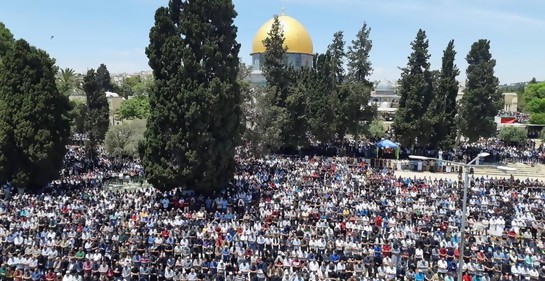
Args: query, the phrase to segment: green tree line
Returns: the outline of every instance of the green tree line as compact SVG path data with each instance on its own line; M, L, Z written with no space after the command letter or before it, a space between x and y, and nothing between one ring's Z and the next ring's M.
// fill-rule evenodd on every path
M425 31L419 30L415 39L411 44L413 52L409 55L407 66L403 68L399 85L400 101L398 110L394 119L393 128L398 141L403 145L408 147L417 146L427 146L432 148L451 149L462 136L471 141L475 141L481 137L491 137L496 135L496 126L494 118L503 106L503 99L499 86L499 80L494 74L495 61L490 53L490 41L482 39L472 44L471 48L466 57L468 65L466 72L467 78L464 92L460 101L456 102L459 85L456 78L460 73L455 63L456 52L454 48L454 42L450 41L443 53L441 70L435 71L430 69L428 46L429 44Z
M369 105L369 99L372 88L372 84L368 79L373 69L369 59L372 43L369 37L370 29L365 23L347 49L343 31L336 32L326 52L315 54L312 67L295 68L286 60L287 52L284 43L285 38L278 17L275 17L272 27L264 43L266 50L262 58L263 62L262 69L268 85L260 90L251 109L255 111L255 124L247 129L244 140L247 147L256 152L274 152L284 149L295 149L307 146L311 142L331 143L348 135L357 137L362 134L376 115L376 108Z

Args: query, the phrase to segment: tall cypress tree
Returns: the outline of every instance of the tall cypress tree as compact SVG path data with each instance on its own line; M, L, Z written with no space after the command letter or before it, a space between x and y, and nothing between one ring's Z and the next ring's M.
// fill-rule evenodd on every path
M406 67L402 69L402 74L399 82L400 86L400 96L399 107L395 117L393 127L398 140L405 146L413 146L418 138L418 144L427 144L430 136L430 121L426 118L425 114L430 103L433 97L433 78L430 69L428 47L428 41L425 32L420 29L417 34L416 39L411 43L413 52L408 58L408 63Z
M70 122L69 117L70 105L67 97L57 91L55 79L56 68L53 61L44 51L31 47L25 40L17 40L4 54L0 68L0 152L0 181L11 180L16 187L38 190L59 176L59 172L62 167L70 132Z
M372 49L372 41L370 37L371 28L364 23L358 32L356 37L348 48L347 57L347 64L348 68L347 77L347 81L337 89L337 95L338 103L336 132L341 138L348 133L357 138L364 127L362 127L363 122L369 124L376 117L377 111L376 106L369 105L369 101L373 83L369 81L369 77L372 73L373 69L370 59L370 53Z
M344 36L342 31L339 31L334 34L332 43L328 47L328 52L331 57L332 62L334 70L333 75L333 81L337 84L343 83L345 74L344 66L344 62L346 58L345 45Z
M323 54L316 54L314 58L312 69L302 71L301 75L307 75L300 83L300 87L307 91L306 98L306 116L308 123L308 130L316 140L325 143L330 143L334 138L336 121L335 111L338 107L335 99L336 83L330 78L334 77L335 68L330 52Z
M492 58L490 51L490 40L481 39L473 44L466 58L468 65L466 72L467 76L466 85L461 101L459 117L460 133L471 141L475 141L482 137L491 137L495 135L496 131L495 117L503 105L503 98L499 88L499 80L494 74L494 68L496 64L496 60Z
M272 26L267 38L263 42L266 49L262 55L263 59L262 70L267 82L267 86L258 102L260 110L257 124L262 136L266 136L262 141L263 151L274 151L287 146L299 144L295 135L296 127L296 112L289 112L288 107L294 108L294 104L288 105L288 97L289 97L294 74L286 59L286 49L284 45L284 35L282 26L277 16L275 16ZM300 99L291 99L292 103Z
M155 25L150 32L150 45L146 50L155 78L154 88L150 95L151 116L148 120L146 139L142 144L140 149L149 182L158 188L166 190L182 186L209 193L225 186L234 174L234 155L240 132L241 99L240 86L237 82L239 67L238 54L240 47L236 40L237 29L233 22L236 15L232 1L228 0L209 1L205 0L191 0L183 2L179 0L171 0L168 7L162 7L157 10L155 18Z
M351 80L362 83L367 86L371 87L373 83L369 81L368 78L372 73L372 64L370 61L370 54L372 47L372 41L369 37L370 35L371 29L365 22L362 27L359 31L355 39L351 42L352 44L348 49L347 55L348 61L348 75Z
M110 123L109 118L109 105L106 94L106 89L102 88L107 84L104 80L104 75L100 76L94 69L90 69L84 77L82 87L85 93L87 106L85 124L85 129L88 138L87 147L89 153L93 153L88 156L96 156L93 152L98 144L103 142Z
M275 98L274 97L275 103L274 104L281 107L285 107L286 100L289 94L289 89L291 82L290 68L286 60L286 53L287 49L284 45L285 38L282 26L277 16L275 16L271 29L268 34L268 36L263 42L266 49L262 56L263 56L263 63L262 68L263 74L266 79L268 90L274 92Z
M443 53L442 64L441 70L436 78L436 85L434 88L434 97L428 109L428 119L432 121L432 126L430 142L431 147L445 149L449 149L453 147L455 142L457 126L455 122L457 110L456 99L458 92L458 82L456 79L460 72L455 63L456 52L454 49L454 42L452 39Z
M100 89L105 92L108 91L112 91L114 88L111 78L110 74L105 64L102 64L97 68L96 73L96 78Z
M181 129L185 126L184 114L179 113L183 110L187 110L190 106L184 105L181 95L181 79L179 70L182 64L183 39L179 28L181 17L182 1L169 1L168 7L160 7L155 14L155 24L150 31L150 44L146 49L146 53L149 59L149 65L152 69L155 82L149 95L150 109L150 116L147 121L145 136L145 141L140 145L139 149L148 182L157 188L165 190L184 185L184 168L187 164L185 153L184 134L191 133Z

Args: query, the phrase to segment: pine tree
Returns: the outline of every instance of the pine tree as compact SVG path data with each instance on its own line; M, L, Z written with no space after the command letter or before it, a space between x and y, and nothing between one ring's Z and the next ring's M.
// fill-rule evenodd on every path
M350 80L362 83L367 86L371 87L373 84L367 79L372 73L373 69L370 60L370 54L372 47L372 40L369 38L371 30L365 22L362 27L358 33L355 40L352 41L352 45L348 49L347 55L348 61L348 75Z
M331 57L332 62L334 70L332 80L337 84L343 83L345 74L344 66L344 62L346 58L345 45L344 36L342 31L339 31L334 34L332 43L328 47L328 52Z
M39 190L53 180L58 178L62 166L70 133L70 122L69 117L70 105L67 97L57 91L56 86L54 60L49 57L47 53L31 46L25 40L17 40L4 54L0 68L0 181L13 181L14 186L34 190Z
M466 85L461 101L459 117L460 133L470 141L475 141L482 137L491 137L495 135L496 131L495 117L503 105L503 98L499 88L499 80L494 74L494 69L496 62L492 57L490 50L490 41L482 39L472 44L466 59L468 66L466 72L467 76Z
M347 57L347 67L348 65L347 80L336 91L338 107L336 111L336 132L339 137L343 137L347 134L351 134L356 139L364 128L363 124L369 124L376 117L377 113L376 106L369 105L369 101L373 83L368 80L369 76L373 73L372 64L370 60L370 53L372 49L372 41L369 37L372 29L364 22L356 37L348 48Z
M271 139L264 140L265 147L264 151L273 151L291 146L299 146L302 142L301 121L298 110L302 107L297 103L301 101L300 96L300 92L295 93L297 97L289 98L292 88L294 78L296 74L293 68L287 63L286 56L286 49L284 45L284 36L282 26L277 16L275 16L272 26L267 38L263 42L266 49L263 55L263 61L262 70L267 82L267 87L259 102L261 110L258 119L258 130L263 131L262 135L268 135ZM276 137L266 132L268 132L281 132ZM271 128L273 125L278 127ZM290 112L290 109L296 110Z
M408 147L415 145L417 140L419 144L427 144L430 136L430 121L425 119L425 114L433 96L433 83L432 74L429 69L430 67L428 49L428 41L424 30L419 30L415 40L411 43L413 52L408 58L408 63L406 67L402 69L402 74L399 82L400 86L400 96L399 107L395 117L393 127L396 135L401 144Z
M373 105L369 105L369 101L371 92L371 88L362 83L354 82L348 82L339 86L336 92L336 99L338 104L336 112L336 123L335 127L338 138L342 139L348 134L357 139L362 131L367 129L368 125L377 117L377 108Z
M239 67L238 54L240 47L236 40L237 29L233 22L236 15L232 1L191 0L184 2L177 0L170 0L168 7L160 7L155 14L155 23L150 32L150 44L146 50L154 74L155 82L150 98L151 114L147 124L146 139L140 147L140 151L149 182L157 188L167 190L180 186L190 188L200 192L211 193L226 186L233 175L235 166L234 159L235 147L239 142L241 106L240 86L237 82Z
M435 77L436 84L434 88L434 97L428 109L428 120L431 120L432 126L430 141L430 146L434 148L449 149L453 147L456 139L456 131L457 127L455 122L457 110L456 98L458 94L458 82L456 79L459 74L459 71L455 63L456 52L454 49L454 42L452 39L443 53L442 64L441 70Z
M332 63L333 59L328 51L326 54L316 54L313 63L313 69L302 71L301 75L303 78L299 85L302 91L306 90L306 115L308 123L308 130L315 139L323 143L328 143L334 140L336 120L335 111L338 107L335 94L336 88L336 82L330 78L334 76L336 66Z
M94 69L90 69L84 77L82 87L86 96L86 104L87 106L85 122L85 132L86 130L88 140L86 144L90 158L94 159L96 155L94 152L97 145L103 142L110 123L109 118L109 106L104 87L105 83L103 79Z
M0 23L0 63L1 61L1 57L5 55L7 51L11 48L15 41L11 32L1 21Z
M182 1L177 1L169 1L168 7L160 7L155 14L155 24L150 31L150 43L146 50L149 61L149 65L152 69L155 82L149 95L150 103L150 116L146 125L145 139L139 147L140 154L148 182L156 188L166 190L185 185L184 166L189 165L185 153L189 147L184 146L185 135L191 133L184 129L185 125L184 113L179 112L187 110L192 104L183 105L181 84L182 78L179 70L182 66L183 39L179 28L181 17Z
M263 63L262 68L263 74L266 79L269 90L276 89L274 104L281 107L285 107L286 100L289 94L289 87L291 84L290 77L291 79L290 69L286 59L286 53L287 49L284 45L285 38L281 24L277 16L275 16L271 29L268 34L268 36L263 42L266 49L262 55L263 57Z
M105 64L102 64L97 68L96 73L96 77L98 84L99 88L104 92L111 91L114 89L110 75L110 74Z

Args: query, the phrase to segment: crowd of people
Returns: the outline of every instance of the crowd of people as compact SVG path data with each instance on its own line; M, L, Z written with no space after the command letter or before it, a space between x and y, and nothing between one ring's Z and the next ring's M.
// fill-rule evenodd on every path
M484 158L484 162L493 163L508 163L545 164L545 148L544 144L537 145L535 141L529 140L522 144L516 145L512 145L496 138L490 138L488 139L482 139L474 143L462 142L456 149L448 150L442 150L422 148L412 149L404 149L401 155L406 156L412 154L438 158L446 160L462 162L470 161L483 151L491 154Z
M454 280L459 264L461 233L461 188L458 182L445 179L399 178L389 169L373 169L357 158L304 157L300 158L273 157L259 160L239 159L234 182L212 198L181 190L163 192L143 187L137 190L118 191L105 188L100 184L82 184L68 188L55 188L49 193L23 195L4 189L0 202L0 279L5 280L335 280ZM467 234L463 256L464 280L545 280L545 236L543 232L544 186L542 182L472 178L469 202ZM119 163L104 156L98 164L84 162L80 148L72 147L67 157L66 177L73 180L97 177L97 183L116 174L130 175L140 173L141 169L136 160ZM91 165L94 173L86 173L82 165Z
M401 147L399 153L399 159L405 160L409 158L409 155L418 155L452 161L461 162L471 161L475 156L482 152L488 152L490 155L482 159L483 162L496 164L517 163L525 163L530 165L537 164L545 164L545 145L542 143L538 145L534 140L529 139L525 142L520 144L513 144L507 143L497 138L491 138L487 139L482 139L476 142L461 142L456 148L448 150L435 149L426 147ZM339 156L345 156L370 159L379 158L396 159L396 153L384 154L381 150L377 150L376 141L370 140L344 140L333 143L324 144L318 143L297 151L288 149L278 152L284 155L314 155L330 157Z
M503 110L501 110L498 114L497 116L501 118L502 117L514 117L517 123L527 123L529 120L530 115L528 113L518 112L514 112Z

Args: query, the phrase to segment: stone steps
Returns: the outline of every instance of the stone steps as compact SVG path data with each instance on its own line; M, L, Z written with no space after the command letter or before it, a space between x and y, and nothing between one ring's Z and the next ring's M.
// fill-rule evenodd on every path
M519 163L505 165L506 167L513 168L517 169L514 171L504 171L499 169L488 167L482 167L474 166L474 174L479 176L500 177L509 177L512 175L518 178L526 178L541 179L545 179L545 166L539 164L532 167L529 165Z
M133 190L141 188L146 188L150 186L148 183L144 183L141 185L137 182L134 182L130 183L122 183L124 184L118 183L113 183L105 185L105 188L108 188L112 190L120 190L118 191L127 190Z

